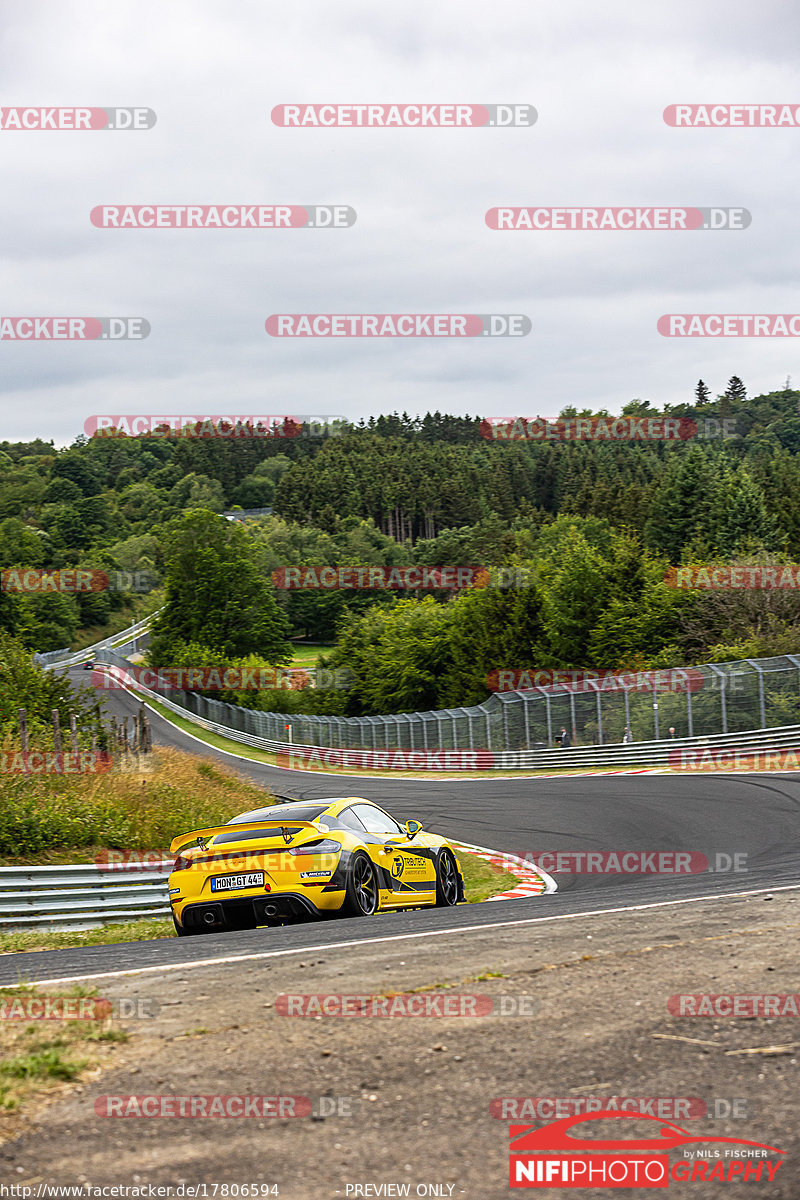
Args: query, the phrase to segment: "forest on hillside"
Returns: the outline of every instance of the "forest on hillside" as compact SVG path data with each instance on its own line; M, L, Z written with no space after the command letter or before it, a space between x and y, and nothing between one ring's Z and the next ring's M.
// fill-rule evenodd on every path
M636 399L622 409L624 417L672 417L697 425L698 434L671 441L495 439L479 417L391 415L346 427L334 437L80 437L63 450L41 441L0 444L0 565L51 570L82 567L160 580L159 592L146 596L124 586L81 594L0 592L0 628L30 651L67 647L86 629L100 630L145 606L165 602L150 654L155 665L289 661L292 638L336 643L327 664L351 671L354 685L344 692L236 694L228 698L262 708L306 707L355 715L475 703L488 695L486 675L499 668L587 667L624 670L790 652L798 649L800 610L793 591L680 591L664 582L668 567L679 564L790 562L800 558L800 393L790 387L751 399L736 376L714 400L701 382L687 403L658 410ZM527 586L434 592L282 591L272 585L272 571L284 566L337 565L401 566L418 564L525 568ZM272 510L245 525L221 516L238 508ZM602 411L563 409L561 419L610 416Z

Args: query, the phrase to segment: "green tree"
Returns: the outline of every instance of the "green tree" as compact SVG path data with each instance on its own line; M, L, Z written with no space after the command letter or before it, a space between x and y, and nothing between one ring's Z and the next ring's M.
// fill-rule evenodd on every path
M164 610L155 625L149 659L156 666L169 665L176 646L196 642L233 659L253 653L275 664L288 662L291 655L288 621L276 602L270 583L260 562L256 545L239 522L230 521L207 510L192 510L173 525L170 533Z

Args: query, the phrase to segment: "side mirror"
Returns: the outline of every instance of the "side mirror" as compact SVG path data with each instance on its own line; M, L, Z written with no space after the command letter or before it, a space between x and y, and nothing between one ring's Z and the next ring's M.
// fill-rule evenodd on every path
M410 841L415 837L417 833L421 831L423 827L420 821L410 820L406 822L405 829L407 835Z

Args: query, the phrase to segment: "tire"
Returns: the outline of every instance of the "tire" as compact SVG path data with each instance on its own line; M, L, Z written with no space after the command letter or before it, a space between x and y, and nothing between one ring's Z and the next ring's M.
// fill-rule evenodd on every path
M176 933L178 937L182 937L195 935L203 931L179 925L173 913L173 921Z
M373 916L377 910L379 898L377 872L367 854L362 851L358 851L353 855L348 874L345 899L341 911L347 916Z
M458 902L460 888L459 886L458 871L454 857L449 849L443 849L437 858L436 879L436 906L445 907L455 906Z

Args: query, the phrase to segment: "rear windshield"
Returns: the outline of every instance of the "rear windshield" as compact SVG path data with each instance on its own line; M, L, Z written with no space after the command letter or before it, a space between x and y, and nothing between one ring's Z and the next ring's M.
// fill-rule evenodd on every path
M278 820L291 819L304 821L313 820L320 816L329 805L316 803L318 804L278 804L270 807L241 814L227 824L231 825L252 822L259 820Z
M268 830L263 829L259 830L248 830L219 834L214 837L212 845L217 846L227 843L258 839L263 840L275 839L282 842L283 837L280 829ZM302 826L286 826L287 832L294 834L301 831Z

